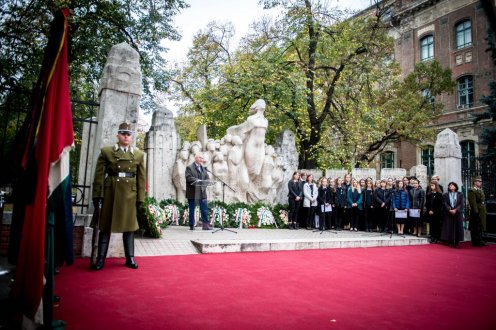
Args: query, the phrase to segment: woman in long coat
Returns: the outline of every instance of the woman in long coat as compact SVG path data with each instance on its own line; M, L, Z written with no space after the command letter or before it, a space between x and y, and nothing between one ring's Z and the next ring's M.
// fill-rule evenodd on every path
M448 185L448 192L444 193L443 197L444 213L444 218L441 235L441 240L448 242L451 247L458 247L461 240L463 240L464 235L463 226L463 216L462 212L463 202L463 194L458 191L458 185L454 182L450 182Z
M441 232L441 225L444 214L443 210L444 202L443 195L440 191L439 185L436 180L432 180L429 187L429 191L426 198L426 215L425 219L430 225L431 243L437 243L440 238Z

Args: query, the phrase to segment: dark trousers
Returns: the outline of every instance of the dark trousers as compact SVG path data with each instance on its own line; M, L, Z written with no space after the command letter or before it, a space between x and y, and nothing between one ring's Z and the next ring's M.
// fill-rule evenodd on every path
M366 231L369 231L374 228L374 210L371 206L367 206L364 210L364 227Z
M197 199L188 199L189 213L189 225L194 227L195 223L195 218L194 220L196 206L199 205L200 209L201 220L204 224L209 222L208 211L208 206L207 199L195 200Z
M434 214L432 215L427 215L427 218L429 222L430 226L430 234L432 239L436 240L440 240L441 232L441 216L439 215Z
M351 213L350 217L351 223L351 228L358 228L358 224L359 220L360 210L359 211L358 207L353 207L350 209Z
M379 229L383 232L386 228L388 224L389 213L389 209L385 206L386 207L379 207L376 211L376 217L379 225Z
M290 197L288 201L289 205L289 214L288 219L290 223L294 223L294 224L298 223L298 217L301 201L296 201L295 199L291 198Z
M303 208L305 212L306 216L306 227L308 228L312 228L314 223L315 217L315 212L316 208L315 206L311 206L309 207L305 207Z
M470 228L471 235L471 239L472 245L479 245L483 243L484 242L482 238L482 225L480 220L470 220L474 222L471 225L471 230Z
M335 223L336 229L340 229L342 225L343 209L343 207L339 206L335 206L333 210L335 221Z

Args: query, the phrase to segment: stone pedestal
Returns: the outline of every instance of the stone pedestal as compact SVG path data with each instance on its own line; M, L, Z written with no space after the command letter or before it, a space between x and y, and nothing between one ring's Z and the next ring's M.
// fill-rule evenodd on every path
M158 201L172 198L176 199L176 189L173 183L173 170L174 164L180 144L180 139L176 129L172 112L164 108L159 108L153 113L152 124L149 131L146 135L145 144L145 150L147 154L147 166L148 196L153 197Z
M437 138L434 149L434 169L435 174L440 176L440 183L447 191L447 186L449 182L456 182L459 186L460 192L462 183L461 174L461 162L462 156L460 144L456 133L449 129L445 129L437 135Z

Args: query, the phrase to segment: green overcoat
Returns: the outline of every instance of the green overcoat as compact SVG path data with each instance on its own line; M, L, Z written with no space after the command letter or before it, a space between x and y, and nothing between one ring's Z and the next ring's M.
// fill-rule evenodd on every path
M481 228L484 232L486 228L486 214L485 195L483 189L473 188L469 189L468 194L468 199L470 211L471 218L471 222L474 221L480 221ZM476 214L478 215L478 219L473 219ZM470 227L472 226L472 223L469 223Z
M113 232L132 232L138 229L136 202L143 202L145 195L145 184L146 178L143 152L134 147L129 147L126 153L116 144L115 146L109 146L103 147L97 161L92 193L92 198L103 198L103 203L100 216L99 227L100 231Z

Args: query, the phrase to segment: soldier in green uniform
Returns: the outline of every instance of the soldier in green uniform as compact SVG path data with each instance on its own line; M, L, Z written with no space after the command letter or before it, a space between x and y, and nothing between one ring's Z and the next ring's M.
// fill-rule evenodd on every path
M471 238L473 246L483 246L487 244L482 240L482 233L484 230L486 222L486 212L485 197L484 192L482 188L482 180L479 176L473 179L473 187L469 189L468 194L468 199L470 211L470 217L469 228L471 232Z
M145 176L144 153L131 145L133 132L129 123L123 123L119 125L117 137L118 141L114 146L107 146L103 147L97 161L92 193L95 208L101 207L99 226L100 232L98 243L98 251L96 263L92 268L97 271L103 268L109 245L111 232L123 232L123 242L126 260L125 265L130 268L135 269L139 267L134 260L134 233L138 228L137 211L145 196Z

